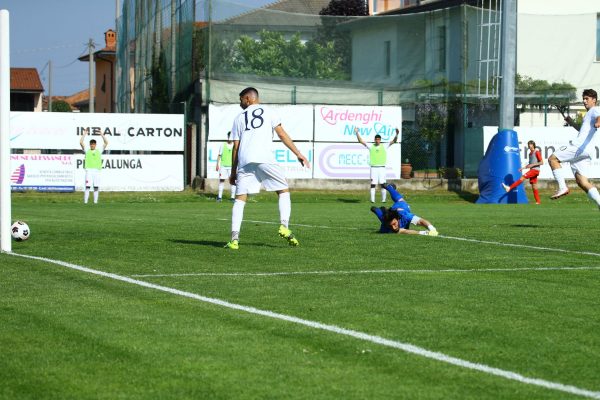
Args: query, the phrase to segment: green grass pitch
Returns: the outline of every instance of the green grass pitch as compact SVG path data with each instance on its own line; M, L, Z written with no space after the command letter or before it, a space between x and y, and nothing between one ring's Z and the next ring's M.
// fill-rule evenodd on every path
M441 236L380 235L365 192L292 192L292 229L301 243L296 249L277 236L278 218L276 195L266 193L256 196L246 206L238 252L222 248L229 239L231 203L215 203L214 197L193 193L100 193L100 205L82 204L82 194L12 194L13 220L24 219L33 231L29 241L12 243L14 253L43 257L184 292L358 332L570 388L574 391L545 387L459 366L369 341L195 299L38 260L0 253L0 399L531 399L600 398L600 213L580 191L552 203L544 192L542 205L473 205L474 196L441 191L404 193L414 212L434 223Z

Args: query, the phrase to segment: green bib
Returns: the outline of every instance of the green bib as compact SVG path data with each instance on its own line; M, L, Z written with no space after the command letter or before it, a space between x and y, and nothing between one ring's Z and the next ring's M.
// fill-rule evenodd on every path
M221 155L221 163L223 167L231 167L232 165L232 158L233 146L230 148L225 144L223 148L223 151Z
M387 157L385 148L383 144L381 144L378 146L372 145L369 150L370 150L370 165L373 166L385 166L386 164Z
M102 169L101 150L100 152L97 148L96 150L87 150L85 154L85 163L84 165L85 169Z

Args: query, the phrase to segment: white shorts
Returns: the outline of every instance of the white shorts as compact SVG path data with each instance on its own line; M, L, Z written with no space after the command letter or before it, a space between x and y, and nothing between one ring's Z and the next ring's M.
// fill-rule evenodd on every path
M251 194L259 193L261 183L267 191L275 191L287 189L289 187L282 169L279 165L275 164L260 163L250 163L237 170L236 185L236 195Z
M372 167L370 168L370 172L371 184L375 185L376 184L382 184L386 182L386 167L384 166L378 166L376 167Z
M225 167L221 166L219 170L219 179L223 180L227 180L229 178L231 171L231 167Z
M580 151L579 147L572 145L568 145L566 146L561 146L557 151L553 153L558 159L562 163L569 163L572 171L574 175L578 173L583 176L586 177L590 176L591 170L591 156L585 151Z
M102 170L96 169L86 169L85 172L85 187L90 188L88 187L92 187L98 188L100 185L100 171Z

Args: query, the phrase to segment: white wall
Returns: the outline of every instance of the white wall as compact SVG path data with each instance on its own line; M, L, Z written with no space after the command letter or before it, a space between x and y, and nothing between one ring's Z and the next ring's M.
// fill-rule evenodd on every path
M522 0L518 2L518 14L534 14L557 15L583 14L600 12L600 2L593 0L570 0L566 2L563 0Z
M600 62L596 60L596 41L597 13L600 13L600 1L578 0L569 1L567 7L563 1L553 0L528 0L519 2L518 29L518 41L517 70L519 74L554 82L565 81L575 86L580 93L582 89L589 88L600 90Z

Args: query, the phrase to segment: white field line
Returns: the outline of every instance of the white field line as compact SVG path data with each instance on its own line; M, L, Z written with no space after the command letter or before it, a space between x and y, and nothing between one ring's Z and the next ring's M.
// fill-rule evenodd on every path
M308 320L269 311L241 305L225 301L146 282L115 274L96 270L58 260L14 253L6 253L15 256L37 260L62 266L68 268L132 284L176 295L231 309L306 326L315 329L326 331L401 350L405 352L464 368L477 371L526 384L600 400L600 393L570 385L524 376L518 373L468 361L406 343L396 341L373 335L336 326Z
M426 269L421 270L413 269L408 270L392 269L368 270L343 270L337 271L333 270L317 271L297 271L275 272L265 272L247 273L243 272L221 273L205 272L207 273L185 273L163 274L134 274L129 276L134 277L174 277L197 276L239 276L243 277L258 276L278 276L301 275L339 275L362 274L392 274L413 273L417 274L454 273L505 272L540 271L568 271L591 270L600 270L600 267L540 267L518 268L494 268L472 269L442 269L438 270Z
M596 257L600 257L600 253L589 252L545 247L529 245L518 244L497 242L466 238L455 237L443 235L439 235L438 238L448 239L462 241L501 246L523 248L539 250L587 255ZM298 226L315 228L334 229L337 227L299 224L289 224L292 226ZM278 225L279 223L267 221L243 220L247 222ZM338 227L345 230L352 229L357 230L360 228L346 227ZM228 219L219 218L222 221L228 221Z

